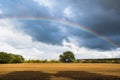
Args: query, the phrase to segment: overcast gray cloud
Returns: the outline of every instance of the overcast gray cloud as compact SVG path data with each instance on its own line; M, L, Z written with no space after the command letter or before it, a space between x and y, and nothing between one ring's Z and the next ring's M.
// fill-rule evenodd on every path
M118 49L120 45L120 1L118 0L74 0L76 1L70 0L59 0L61 1L53 0L12 0L14 1L8 0L0 0L0 19L4 22L3 20L5 20L12 21L14 28L10 28L9 24L10 23L5 23L10 29L4 33L2 33L4 39L2 41L6 44L8 44L16 49L21 49L22 47L25 48L25 50L20 50L21 53L24 53L25 51L27 49L32 49L39 52L40 51L35 48L37 47L28 48L32 46L36 42L39 44L45 45L56 46L61 47L52 52L56 54L56 53L60 51L58 49L62 50L61 52L65 51L67 49L63 49L63 42L65 41L68 43L72 43L76 45L77 43L77 47L81 50L81 47L84 47L86 51L85 54L87 51L95 50L96 54L99 53L99 49L101 51L108 51L115 50L119 51ZM13 35L8 34L6 34L10 31L14 29L16 34L20 34L19 36L23 34L29 36L29 37L31 41L29 45L22 41L18 42L17 41L22 38L24 40L23 36L18 39L18 37L13 37ZM41 47L43 49L39 49L44 53L44 49ZM24 45L19 45L22 44L28 45L27 48ZM64 21L70 22L65 24L64 24ZM1 28L5 24L0 24ZM77 24L80 26L75 27L75 24ZM78 27L81 27L86 30L83 30ZM14 40L8 39L12 37L11 35ZM68 24L70 23L75 23L72 25ZM62 19L62 23L60 22ZM57 20L59 21L54 21Z

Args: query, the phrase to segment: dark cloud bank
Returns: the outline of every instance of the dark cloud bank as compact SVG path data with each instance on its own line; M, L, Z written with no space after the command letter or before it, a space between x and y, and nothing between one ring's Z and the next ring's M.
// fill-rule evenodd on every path
M71 26L53 22L54 21L48 21L28 20L19 20L17 21L23 24L23 25L17 28L20 30L32 36L33 40L43 42L48 44L61 45L63 40L67 40L69 41L68 37L76 37L78 40L79 46L83 46L88 48L104 50L110 50L116 48L118 48L120 45L120 0L73 0L65 0L67 1L62 0L57 3L55 0L53 0L53 4L57 6L53 7L54 10L51 11L48 7L42 6L31 0L16 0L12 1L8 0L1 0L0 3L1 4L0 9L2 9L3 13L1 14L0 15L1 18L22 17L38 17L36 18L42 17L46 17L60 19L65 19L72 22L83 25L101 35L113 41L118 46L114 46L112 45L108 42L88 32L83 31L77 28ZM66 7L71 7L72 14L76 15L73 18L64 16L63 11L64 11ZM80 43L80 40L82 40L82 43ZM63 3L63 7L62 5Z

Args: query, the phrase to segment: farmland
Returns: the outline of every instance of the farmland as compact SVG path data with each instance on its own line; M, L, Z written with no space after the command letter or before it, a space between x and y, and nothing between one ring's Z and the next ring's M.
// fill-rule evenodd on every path
M91 64L85 63L87 64L83 63L85 64L79 63L42 63L36 64L38 63L31 64L27 64L23 63L25 64L0 64L0 80L120 80L120 64Z

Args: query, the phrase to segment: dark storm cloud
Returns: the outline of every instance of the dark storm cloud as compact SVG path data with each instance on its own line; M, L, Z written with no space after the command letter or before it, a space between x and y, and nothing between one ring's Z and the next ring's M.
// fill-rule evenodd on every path
M59 29L59 27L56 27L59 25L55 24L53 25L51 22L47 21L48 22L44 21L38 21L34 20L36 21L23 21L21 22L25 24L25 25L19 28L21 29L26 33L30 34L33 38L33 40L44 42L50 44L61 44L61 43L63 39L67 38L67 34L66 34ZM29 25L29 29L28 27Z
M119 40L120 41L119 37L120 33L120 0L115 0L117 1L113 0L85 0L83 1L79 0L74 1L77 3L73 3L75 7L76 5L77 9L77 10L80 10L77 12L81 12L80 11L84 13L84 15L80 17L79 16L78 23L82 24L91 29L99 34L108 38L112 40L118 45L120 45L120 44Z
M42 6L40 5L36 2L32 0L12 0L14 1L6 0L0 0L0 5L1 3L0 9L2 9L3 13L1 14L0 15L1 18L20 17L24 17L22 18L29 17L37 17L37 18L41 17L45 17L61 19L65 19L72 22L79 24L81 24L94 31L99 34L104 36L112 40L117 44L120 45L120 37L119 39L120 31L120 1L118 0L66 0L62 0L58 2L57 0L52 0L56 2L55 3L53 2L54 5L53 10L50 10L49 7ZM23 25L19 27L20 30L32 36L33 40L43 42L49 44L54 44L61 45L63 40L66 39L67 41L68 37L74 36L77 37L80 44L79 45L94 49L100 49L107 50L115 47L111 45L111 44L95 35L88 32L83 31L79 29L68 25L64 25L62 24L49 21L48 22L44 21L32 20L22 20L20 21ZM68 15L67 16L64 14L64 10L67 9L68 7L67 13ZM81 44L80 42L81 38L83 40Z
M76 0L76 3L73 3L78 5L74 5L78 8L76 9L79 10L78 12L80 11L86 14L83 15L83 16L81 21L79 21L80 23L85 25L89 28L90 28L95 31L101 34L106 35L116 35L118 34L119 36L120 32L120 2L119 0L113 1L115 0L86 0L82 1L80 0Z
M58 45L62 45L62 41L65 40L69 41L68 37L73 37L73 36L77 38L79 42L78 42L80 47L81 46L82 46L94 49L99 49L108 50L112 48L110 47L115 48L117 48L108 42L102 39L97 36L95 36L95 35L88 32L83 31L77 28L72 27L70 26L59 24L54 24L56 23L52 24L54 23L50 21L45 22L47 21L23 21L22 23L26 24L25 25L19 28L23 30L22 31L24 30L24 32L32 36L34 41L39 41L49 44ZM26 27L30 26L29 27L29 28Z
M1 8L3 12L4 13L0 15L2 17L8 18L21 17L29 17L34 16L34 17L38 16L41 17L50 16L48 9L44 7L39 7L39 5L38 5L32 0L12 0L14 1L8 0L0 0L1 5L0 9Z
M107 10L111 10L115 11L115 12L120 14L120 0L115 0L117 1L111 0L102 0L101 3L102 7Z

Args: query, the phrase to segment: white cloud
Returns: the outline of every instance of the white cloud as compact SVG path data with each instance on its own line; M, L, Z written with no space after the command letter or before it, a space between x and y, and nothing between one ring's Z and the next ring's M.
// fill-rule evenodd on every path
M1 9L0 12L1 15L3 13Z
M74 16L72 9L69 5L68 7L65 8L63 12L64 16L69 18L73 18Z
M75 45L76 43L64 41L63 43L63 47L65 50L69 50L75 53L76 58L82 59L95 58L116 58L120 57L120 49L118 49L111 51L102 51L91 49L86 48L84 47L80 47L77 45Z
M67 50L74 52L74 53L77 59L78 58L111 58L120 57L120 49L115 50L111 51L101 51L90 49L83 47L79 47L77 41L78 40L74 37L68 37L69 41L69 42L65 40L63 40L63 44L62 46L56 45L49 45L45 43L40 42L32 41L32 37L28 35L17 30L15 26L17 25L12 21L5 19L1 19L0 22L0 51L2 51L14 53L23 55L26 59L58 59L60 54L64 52L65 51L69 51Z
M35 2L39 4L41 8L42 7L48 8L46 9L48 10L50 15L53 16L55 15L53 14L56 7L56 3L55 0L32 0Z
M62 51L63 51L61 46L52 45L44 44L46 43L32 41L32 37L28 35L18 31L17 30L14 23L12 21L5 19L6 20L2 19L0 21L0 51L10 52L13 53L17 53L23 55L25 58L30 59L28 58L42 59L49 58L47 59L52 59L56 58L54 59L58 58L58 56L61 52Z
M53 4L54 0L32 0L36 2L41 6L46 7L52 10L54 6L54 2Z

